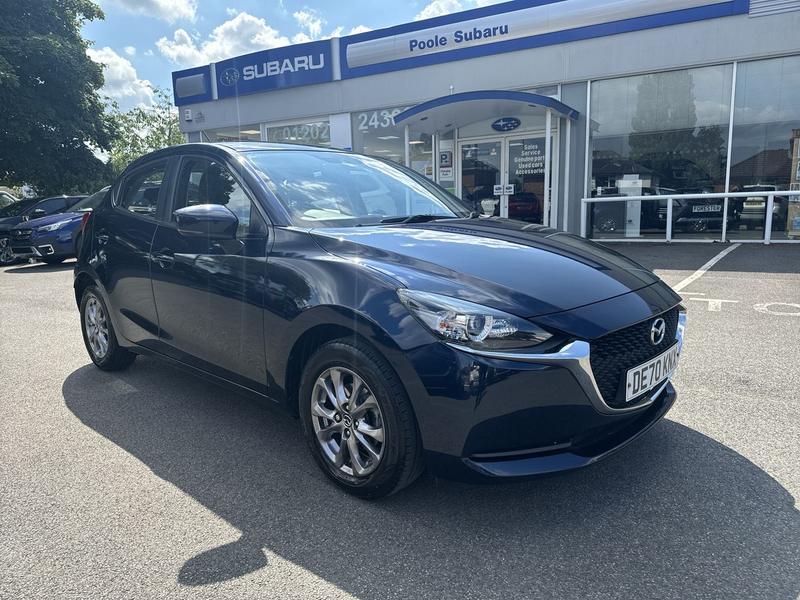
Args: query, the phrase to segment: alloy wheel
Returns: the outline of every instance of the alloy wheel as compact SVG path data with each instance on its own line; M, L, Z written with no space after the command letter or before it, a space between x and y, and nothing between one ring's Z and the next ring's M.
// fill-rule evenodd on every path
M380 407L375 396L363 379L353 371L342 367L333 367L322 372L317 379L312 392L311 413L315 436L327 460L343 474L353 477L366 477L376 470L383 455L385 444L384 422Z
M14 259L14 255L8 238L0 238L0 265L4 265L12 263Z
M106 316L102 305L95 296L90 296L87 301L85 308L85 330L89 344L94 355L98 360L102 360L108 352L109 340L109 330Z

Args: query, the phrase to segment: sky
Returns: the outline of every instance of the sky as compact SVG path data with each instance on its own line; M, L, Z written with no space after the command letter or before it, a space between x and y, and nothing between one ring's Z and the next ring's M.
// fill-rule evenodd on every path
M105 14L105 20L86 23L83 36L92 43L88 53L93 60L104 65L105 85L103 92L125 109L138 105L149 105L153 100L152 86L170 89L172 71L199 65L263 49L371 30L497 3L502 0L104 0L97 0Z

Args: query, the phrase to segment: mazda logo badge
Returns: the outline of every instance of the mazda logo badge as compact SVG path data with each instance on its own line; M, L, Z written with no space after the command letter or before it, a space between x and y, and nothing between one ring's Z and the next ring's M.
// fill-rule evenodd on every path
M650 340L653 345L656 346L662 343L664 339L666 331L666 324L663 318L657 318L653 323L651 327L650 334Z

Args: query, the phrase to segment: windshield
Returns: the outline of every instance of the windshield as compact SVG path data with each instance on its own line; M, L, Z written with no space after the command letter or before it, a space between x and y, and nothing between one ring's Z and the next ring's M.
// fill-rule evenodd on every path
M109 189L108 187L107 187L81 200L68 209L73 212L78 212L93 209L100 205Z
M265 180L288 212L294 225L304 227L344 227L379 223L385 220L397 220L416 215L422 215L449 218L468 216L469 210L457 199L423 177L405 168L377 159L358 155L320 151L287 150L283 151L255 151L246 153L248 158L263 175Z
M5 207L0 210L0 218L18 216L23 213L26 209L31 207L38 202L35 200L27 199L25 200L21 200Z

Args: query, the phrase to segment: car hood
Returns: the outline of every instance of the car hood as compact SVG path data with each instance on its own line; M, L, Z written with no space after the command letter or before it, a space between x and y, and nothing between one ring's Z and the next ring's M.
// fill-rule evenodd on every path
M491 219L456 219L409 225L390 225L312 230L311 234L326 251L343 259L353 260L386 274L409 288L444 294L489 306L527 318L565 311L599 302L650 286L660 281L653 273L616 252L573 235L517 221L495 218Z
M7 217L0 219L0 232L7 232L14 227L19 224L24 222L27 223L25 220L26 216L14 216L12 217Z
M30 220L24 223L24 227L34 229L61 221L76 220L80 220L82 217L82 213L72 212L67 212L63 213L58 213Z

